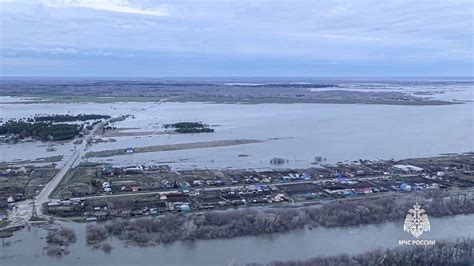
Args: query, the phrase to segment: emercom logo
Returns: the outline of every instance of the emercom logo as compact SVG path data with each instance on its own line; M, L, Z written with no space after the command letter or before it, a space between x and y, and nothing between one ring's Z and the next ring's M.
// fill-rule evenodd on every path
M428 216L418 203L416 203L413 207L413 209L410 209L407 214L405 219L404 226L404 231L410 233L415 237L418 238L425 232L431 231L430 230L430 222Z
M419 238L424 232L429 232L431 229L431 225L428 216L417 202L408 212L405 219L403 229L406 232L412 234L415 238ZM435 245L436 241L434 240L399 240L399 245Z

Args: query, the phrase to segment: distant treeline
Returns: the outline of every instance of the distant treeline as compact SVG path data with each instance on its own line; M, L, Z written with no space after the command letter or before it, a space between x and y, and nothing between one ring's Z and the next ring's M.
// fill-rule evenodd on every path
M72 139L77 135L78 135L82 128L82 126L77 124L54 124L51 122L28 122L21 119L17 121L11 119L6 122L0 126L0 134L4 135L7 134L16 134L21 139L29 137L38 138L44 141L49 140L68 140Z
M175 132L182 133L210 133L214 132L214 129L209 128L209 126L210 125L199 122L180 122L176 123L168 124L163 124L164 128L174 128Z
M430 217L474 213L474 198L468 193L447 194L437 191L432 193L428 192L415 193L398 196L335 202L317 207L286 208L246 209L219 211L210 211L197 214L193 213L181 216L170 214L154 218L120 219L110 221L103 224L90 224L87 228L87 243L96 245L110 236L114 236L125 241L141 246L146 246L179 240L226 238L241 236L280 232L285 232L310 226L336 227L341 226L352 226L364 224L376 224L391 221L402 220L415 203L419 203Z
M340 266L361 265L428 265L432 266L441 265L474 265L474 239L459 239L452 242L437 241L435 246L418 246L400 247L392 249L371 251L358 255L352 256L346 255L342 255L330 257L319 257L306 260L278 261L271 262L266 266L329 266L336 265ZM264 264L253 263L247 266L260 266Z
M87 114L81 114L77 115L37 115L32 118L28 118L27 121L30 122L55 122L53 123L62 122L83 121L91 120L106 119L110 118L110 116L109 115Z

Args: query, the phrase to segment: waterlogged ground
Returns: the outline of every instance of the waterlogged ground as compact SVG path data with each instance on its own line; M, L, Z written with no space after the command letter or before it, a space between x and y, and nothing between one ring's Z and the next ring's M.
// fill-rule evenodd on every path
M99 250L93 250L85 244L85 224L69 223L62 224L75 229L77 236L77 242L68 247L70 254L61 258L48 257L44 248L47 244L43 238L48 234L44 229L34 228L29 231L25 229L16 233L13 237L6 240L10 245L0 247L0 265L116 265L133 265L138 262L142 265L225 265L229 262L235 262L241 265L254 262L265 263L276 260L308 259L312 257L345 254L353 255L380 248L393 248L398 246L398 241L414 239L411 235L403 231L403 221L386 223L379 225L366 225L357 227L335 228L317 228L274 234L256 236L240 237L229 239L203 240L189 241L143 248L125 245L117 239L110 239L109 242L113 247L112 253L106 254ZM423 234L419 239L434 240L448 240L463 237L474 237L474 215L460 215L455 217L434 218L430 217L431 231Z

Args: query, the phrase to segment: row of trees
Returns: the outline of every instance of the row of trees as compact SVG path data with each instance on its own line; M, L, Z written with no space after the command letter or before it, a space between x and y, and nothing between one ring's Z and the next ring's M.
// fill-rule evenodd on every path
M425 193L409 194L399 197L386 197L375 199L365 199L354 201L348 201L336 202L318 207L286 208L246 209L206 212L199 214L178 215L170 214L152 218L148 217L133 219L123 219L113 220L103 224L90 224L87 228L87 240L89 244L97 244L111 235L140 246L146 246L181 240L225 238L240 236L279 232L284 232L309 226L322 226L326 227L349 226L399 220L403 219L408 211L415 203L419 203L430 216L437 216L474 213L474 199L467 193L462 193L455 195L450 195L438 192L438 193Z
M111 117L108 115L88 114L68 115L70 114L62 115L56 114L58 115L37 115L32 118L28 118L27 121L30 122L56 122L54 123L63 122L83 121L92 120L107 119Z
M21 138L31 137L38 138L42 140L66 140L73 139L77 135L78 135L82 128L82 126L77 124L54 124L51 122L29 122L22 120L9 120L0 126L0 134L4 135L7 134L14 134Z
M440 265L473 265L474 261L474 239L459 239L452 242L438 242L433 246L421 246L401 247L385 250L377 250L354 256L343 255L331 257L319 257L306 260L282 261L275 261L266 265L269 266L338 266L361 265L428 265L433 266ZM260 264L249 264L252 266L262 265Z
M167 128L199 128L208 127L210 126L201 122L177 122L179 123L164 124L164 127Z
M199 122L177 122L179 123L167 124L163 124L164 128L174 128L175 132L182 133L210 133L214 132L214 129L209 128L209 126L210 125Z

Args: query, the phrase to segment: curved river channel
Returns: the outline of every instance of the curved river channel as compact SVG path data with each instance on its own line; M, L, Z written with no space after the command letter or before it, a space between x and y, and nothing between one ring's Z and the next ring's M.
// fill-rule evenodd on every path
M48 257L44 249L46 245L44 238L48 232L44 229L32 227L30 231L24 229L18 232L13 237L3 240L9 245L3 245L0 249L0 265L115 265L134 265L138 262L142 265L226 265L232 262L241 265L254 262L265 263L275 260L307 259L312 257L337 255L343 253L351 255L379 248L393 248L398 246L398 240L415 239L403 230L403 221L373 225L367 225L356 227L332 228L319 228L299 230L283 233L212 240L180 241L170 244L144 248L140 247L128 246L116 239L108 240L113 247L111 254L106 254L100 250L93 250L85 244L85 224L71 223L65 223L64 225L75 229L79 240L67 249L71 252L62 258ZM446 240L463 237L474 237L474 215L459 215L454 217L430 218L431 226L431 231L422 235L419 239L440 240Z

